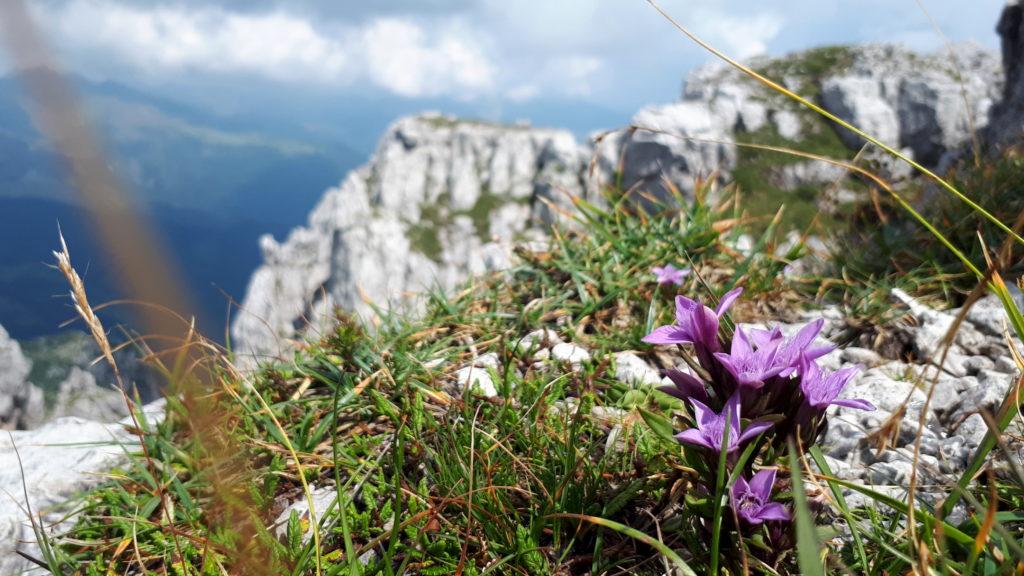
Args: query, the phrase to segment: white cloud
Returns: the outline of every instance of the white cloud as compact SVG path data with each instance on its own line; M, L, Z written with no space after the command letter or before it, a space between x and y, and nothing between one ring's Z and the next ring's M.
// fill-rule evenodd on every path
M281 82L324 87L333 92L385 92L410 97L438 97L525 102L558 97L585 99L626 113L646 103L673 99L687 70L714 58L684 38L642 0L371 0L255 0L246 4L232 0L41 0L33 4L72 68L92 77L111 77L128 82L137 79L159 85L163 79L178 86L245 86L249 77ZM929 46L930 28L917 3L886 0L660 0L660 4L684 25L730 55L742 59L767 52L777 54L814 45L863 41L899 40L918 47ZM977 38L990 47L997 46L992 27L1005 0L976 0L977 10L963 11L962 0L925 0L931 13L951 39Z
M144 8L102 1L74 0L41 21L51 23L56 40L73 48L100 49L137 67L150 70L154 68L187 69L215 72L236 72L262 75L277 80L313 79L322 81L351 75L351 62L342 47L319 34L305 21L280 12L257 15L243 15L214 10L185 11L179 8L159 7Z
M724 13L715 11L706 13L695 19L696 26L709 35L707 39L733 57L744 59L767 52L769 42L776 38L783 27L784 19L775 13L766 13L737 17Z
M422 23L410 19L376 18L357 26L335 26L328 34L314 27L309 20L281 11L253 14L234 13L216 8L186 10L182 7L129 5L105 0L75 0L42 13L41 21L47 22L59 44L71 53L82 49L101 52L148 73L192 71L219 74L248 74L278 81L347 85L364 82L407 97L440 96L468 97L493 89L494 69L481 46L451 22L427 30Z
M492 89L494 85L494 68L478 47L466 39L467 35L451 29L431 43L424 29L409 21L388 18L375 21L361 32L362 48L368 62L368 74L376 84L404 96L434 96L443 94L453 87L471 94Z

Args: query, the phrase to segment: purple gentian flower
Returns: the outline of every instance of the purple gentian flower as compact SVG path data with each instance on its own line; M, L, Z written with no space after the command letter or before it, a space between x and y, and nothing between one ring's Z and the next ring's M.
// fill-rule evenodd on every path
M742 293L742 288L736 288L723 296L715 310L709 308L692 299L682 296L676 296L676 324L657 327L653 332L643 338L644 342L662 345L688 343L711 352L720 350L717 336L720 319Z
M695 377L688 373L680 370L672 369L664 371L664 375L672 381L673 385L660 386L658 390L684 401L692 399L706 403L709 399L708 395L703 383Z
M656 267L652 268L652 272L656 275L658 285L671 284L681 285L684 277L688 276L692 271L689 269L677 269L671 264L667 264L663 267Z
M731 489L730 505L740 518L752 525L757 525L770 520L786 521L790 519L790 515L782 504L770 501L772 489L775 479L776 469L762 469L753 476L748 483L741 475L736 480Z
M740 404L739 394L735 394L724 404L721 414L716 414L707 406L696 399L689 399L694 408L697 428L685 430L676 435L676 439L681 443L703 447L717 453L721 452L727 417L729 421L729 431L726 448L726 452L730 454L734 452L744 443L754 438L772 426L771 422L751 422L741 433Z
M814 345L814 341L820 332L825 322L822 318L806 325L790 338L784 339L780 329L776 327L771 330L751 329L749 333L749 338L757 348L764 348L777 342L775 364L784 368L778 375L788 377L795 373L800 366L801 357L806 357L811 360L818 358L832 351L835 347L828 345Z
M744 330L737 328L733 339L730 353L715 352L714 356L736 380L739 385L754 388L761 388L766 380L780 374L786 367L776 362L777 351L781 340L770 340L765 345L755 350Z
M804 357L801 362L801 390L808 404L816 409L824 409L831 405L836 405L865 410L875 410L874 405L867 400L859 399L837 399L845 387L859 370L856 366L847 367L834 372L823 372L814 361Z

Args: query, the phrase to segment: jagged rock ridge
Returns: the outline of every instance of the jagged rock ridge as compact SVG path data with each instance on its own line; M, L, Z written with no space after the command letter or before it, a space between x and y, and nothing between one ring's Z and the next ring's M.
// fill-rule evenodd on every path
M307 326L315 331L335 305L368 318L373 306L401 305L400 296L436 286L447 290L470 275L507 266L510 242L526 238L532 222L552 222L559 206L568 204L569 197L588 195L583 176L588 158L570 133L460 121L433 114L399 120L388 130L371 162L349 174L339 188L330 189L310 215L307 226L294 230L283 244L265 236L261 243L265 264L253 275L241 314L233 325L235 350L275 353L280 340Z
M294 230L283 243L266 236L261 241L264 264L254 273L232 331L235 350L245 355L277 355L288 348L283 342L297 334L317 333L330 319L335 306L371 319L374 306L402 306L408 295L435 286L446 290L474 274L508 265L511 242L542 235L574 196L598 200L602 186L613 182L626 191L641 191L667 199L666 181L687 195L699 179L715 176L726 182L742 159L736 141L769 143L827 155L861 147L855 136L836 131L809 111L770 91L735 69L713 64L689 75L680 102L641 109L631 121L632 128L613 131L591 143L579 143L569 132L463 121L435 114L401 119L389 128L370 162L349 174L340 187L329 190L304 227ZM921 55L891 46L835 47L810 50L780 58L755 60L751 65L796 91L818 100L823 106L932 166L970 137L971 130L982 127L1002 84L995 56L968 44L949 54ZM769 167L776 173L767 175L783 190L834 182L844 172L821 162L788 162ZM840 189L839 198L857 197Z

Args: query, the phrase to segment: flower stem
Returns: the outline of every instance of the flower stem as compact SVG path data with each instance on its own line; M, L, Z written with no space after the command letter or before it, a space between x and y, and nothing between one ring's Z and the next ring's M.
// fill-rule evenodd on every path
M710 567L709 574L713 576L719 573L719 554L723 504L729 441L729 435L731 424L731 413L726 411L721 450L720 450L715 487L715 493L712 532Z

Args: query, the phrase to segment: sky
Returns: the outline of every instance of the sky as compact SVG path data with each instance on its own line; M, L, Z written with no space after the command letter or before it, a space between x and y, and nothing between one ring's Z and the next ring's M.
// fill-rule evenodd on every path
M401 100L407 103L444 101L498 111L509 106L528 116L531 104L554 100L585 103L627 116L644 104L675 100L686 72L710 57L672 28L645 0L167 0L36 0L32 8L69 69L87 76L160 91L228 112L253 92L282 91L357 98ZM944 42L928 18L952 41L973 41L996 50L999 44L993 29L1004 0L660 0L662 7L689 28L729 54L743 58L765 53L776 54L823 44L888 41L932 50Z

